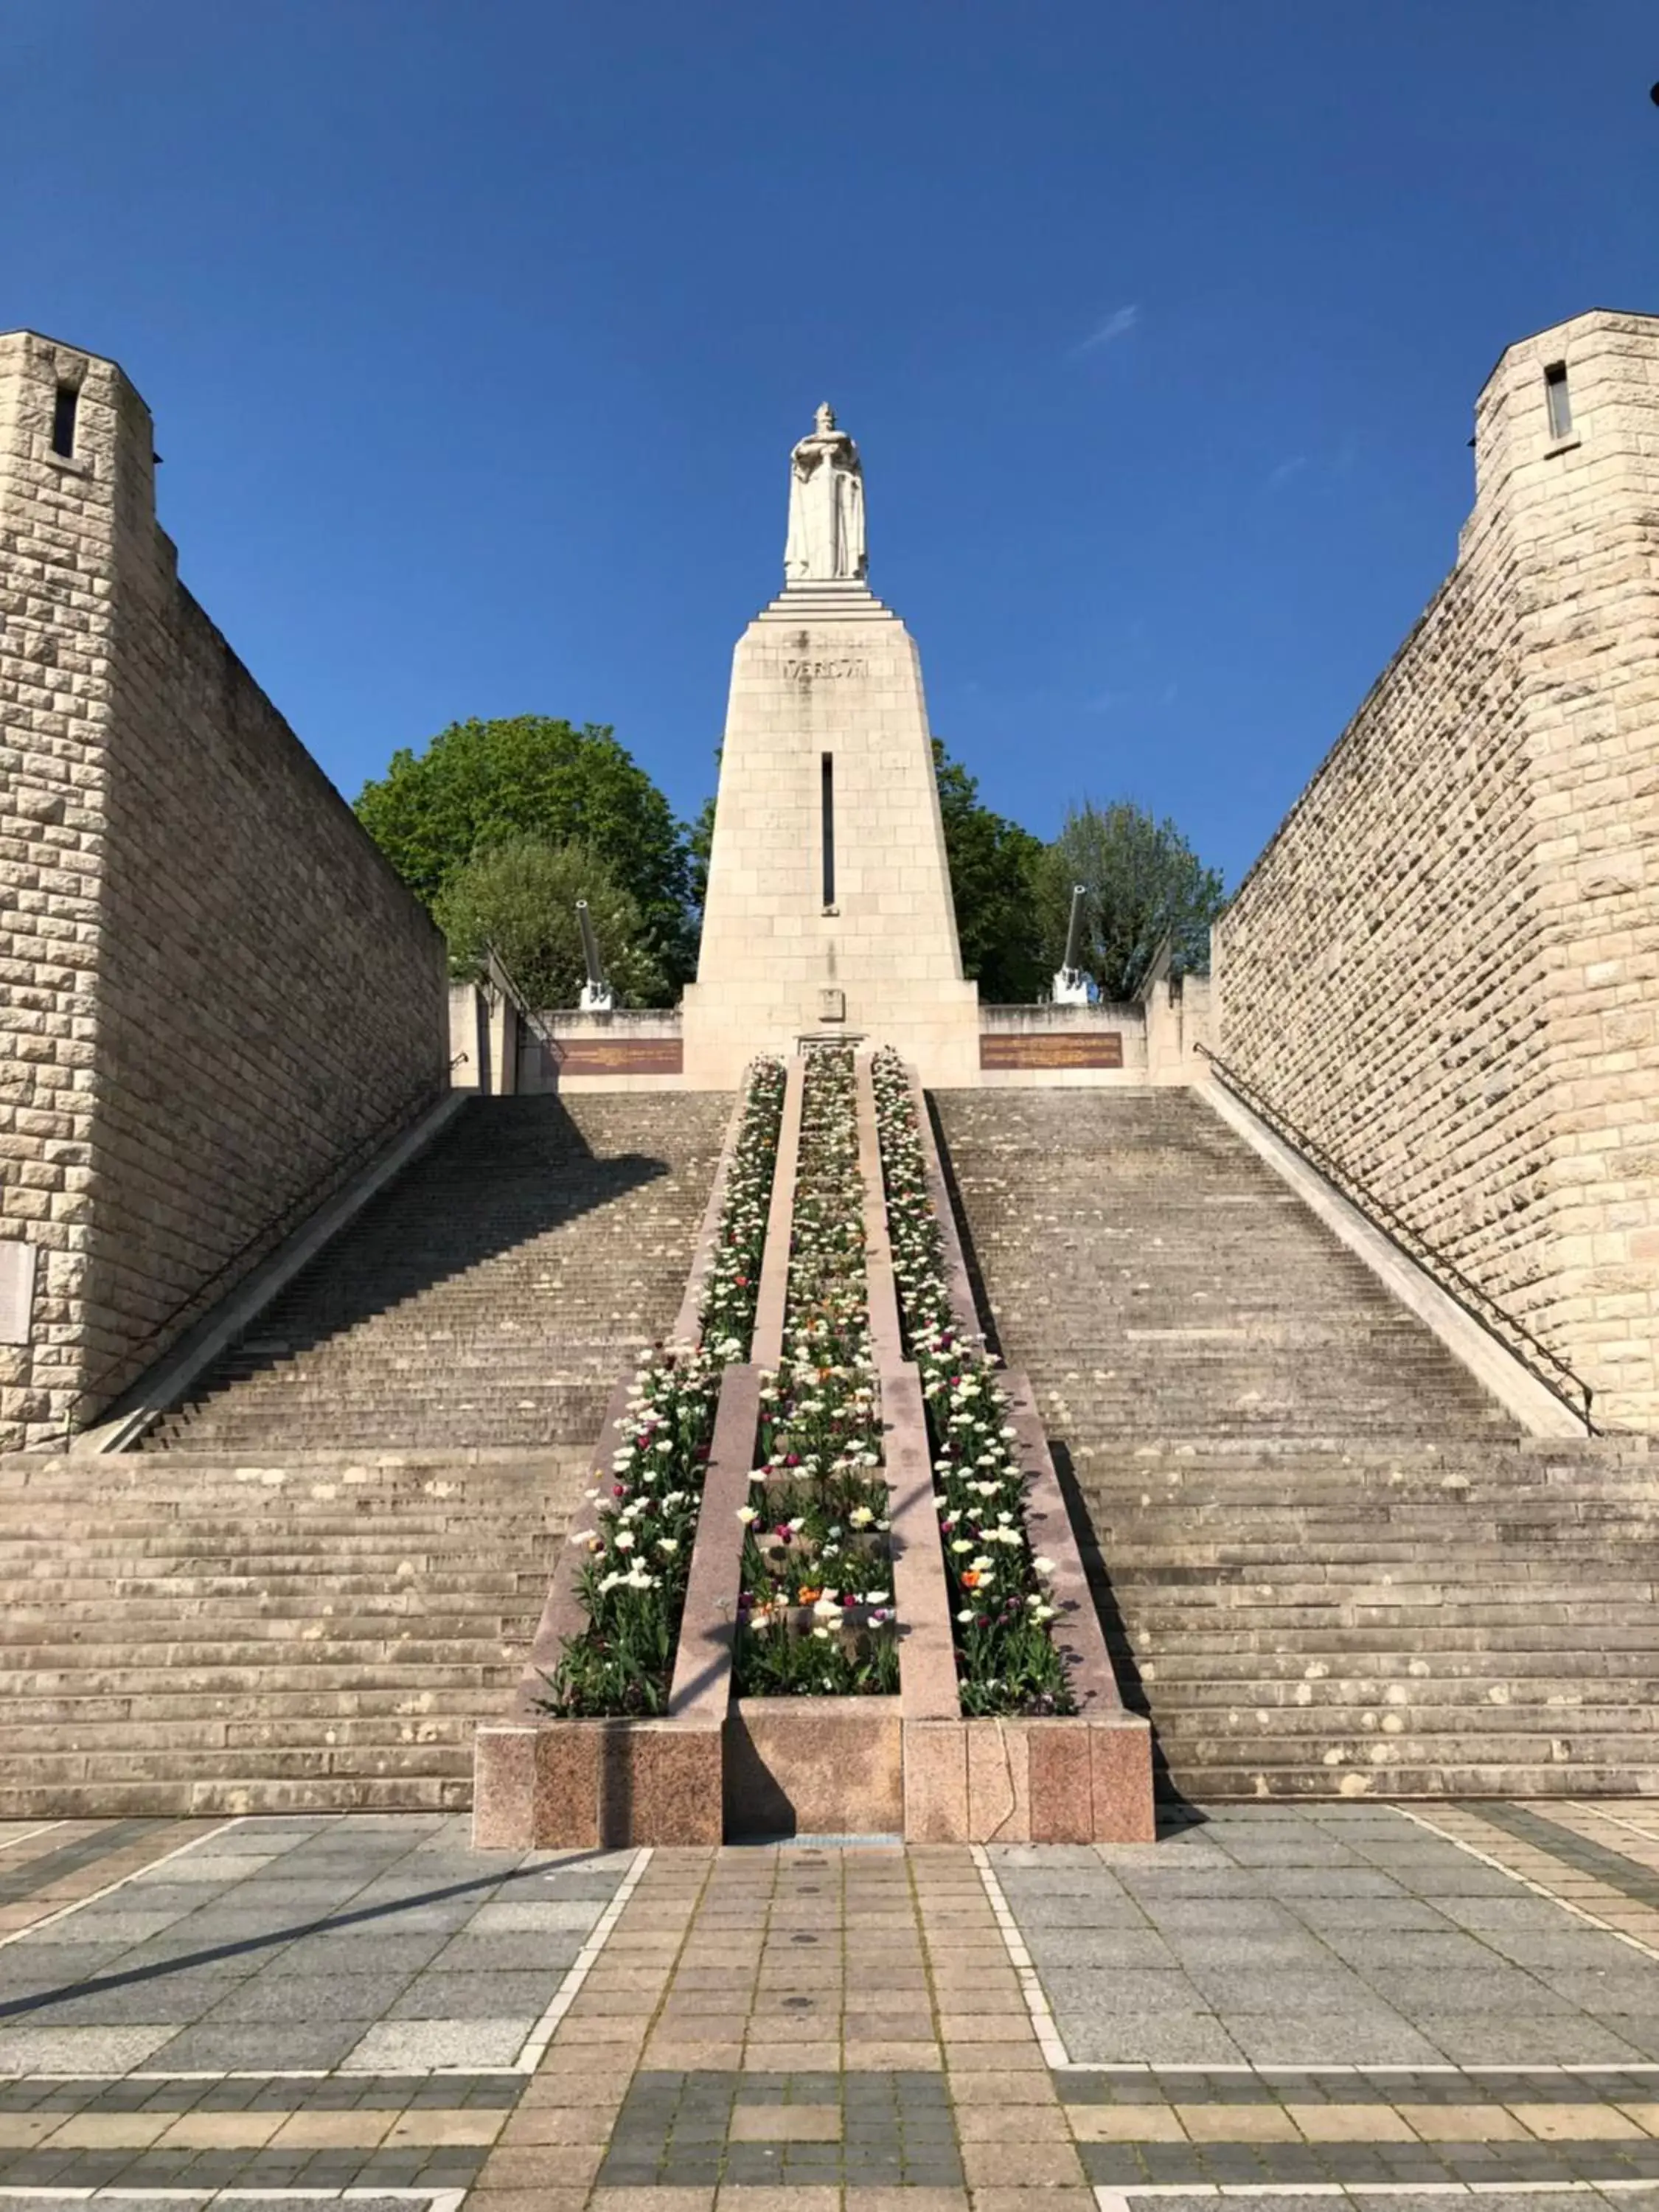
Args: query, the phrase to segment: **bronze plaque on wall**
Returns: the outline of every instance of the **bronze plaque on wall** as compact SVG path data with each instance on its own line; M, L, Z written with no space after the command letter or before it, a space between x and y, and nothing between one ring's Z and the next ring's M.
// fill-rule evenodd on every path
M1057 1031L1030 1033L981 1034L980 1064L981 1070L1117 1069L1123 1066L1122 1035L1117 1031L1083 1032Z
M676 1036L654 1038L584 1038L556 1041L551 1047L550 1054L560 1076L626 1075L680 1075L683 1072L683 1042Z

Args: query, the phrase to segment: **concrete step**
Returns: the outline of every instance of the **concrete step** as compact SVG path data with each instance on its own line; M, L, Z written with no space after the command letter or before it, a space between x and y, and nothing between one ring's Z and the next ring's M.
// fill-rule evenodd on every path
M1659 1674L1659 1469L1643 1440L1528 1440L1441 1346L1193 1093L1126 1091L941 1093L934 1102L1003 1352L1028 1373L1058 1458L1074 1477L1088 1524L1079 1532L1124 1679L1146 1700L1175 1785L1195 1796L1523 1794L1652 1786L1659 1771L1651 1700Z

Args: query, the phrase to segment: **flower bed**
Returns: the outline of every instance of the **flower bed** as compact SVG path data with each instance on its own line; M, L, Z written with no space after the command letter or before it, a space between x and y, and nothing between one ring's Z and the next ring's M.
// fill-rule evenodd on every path
M828 1047L811 1052L805 1077L781 1365L761 1383L760 1457L748 1503L738 1512L744 1527L733 1686L738 1696L830 1695L896 1692L899 1663L892 1615L887 1486L882 1474L877 1383L870 1343L853 1054L850 1048Z
M697 1346L658 1348L641 1366L627 1403L631 1434L613 1456L611 1498L601 1504L598 1488L586 1492L597 1508L579 1583L588 1625L567 1641L538 1709L562 1718L635 1717L660 1715L666 1710L721 1374L726 1365L746 1357L752 1333L786 1082L781 1061L758 1060L749 1072L744 1109L727 1174L715 1243L704 1284Z
M981 1344L964 1333L951 1306L908 1072L896 1053L878 1052L872 1068L894 1273L908 1352L921 1373L946 1569L952 1591L952 1620L962 1712L971 1717L1060 1716L1076 1711L1064 1662L1049 1631L1055 1610L1045 1578L1052 1563L1033 1555L1024 1522L1024 1482L1014 1453L1007 1407Z

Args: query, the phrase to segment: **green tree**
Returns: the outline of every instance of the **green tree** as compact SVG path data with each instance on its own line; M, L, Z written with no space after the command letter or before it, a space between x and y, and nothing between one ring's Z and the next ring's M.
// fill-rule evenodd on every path
M675 992L651 941L639 903L596 852L578 844L556 846L522 836L495 845L453 871L438 894L434 912L449 945L452 965L459 974L479 974L491 946L535 1010L574 1007L586 975L575 902L586 898L605 973L621 1000L638 1006L667 1004Z
M1047 976L1038 885L1045 848L1036 836L980 803L977 779L946 754L941 742L933 741L948 865L964 974L980 984L981 998L988 1003L1026 1003L1035 1000Z
M454 723L434 738L422 754L399 749L383 779L367 782L356 802L357 816L405 882L433 908L450 879L475 857L517 837L555 846L579 844L605 864L636 904L653 956L672 980L687 974L690 947L686 911L690 885L684 836L664 795L615 738L610 726L524 716Z
M711 793L705 800L688 834L690 903L700 918L706 905L709 865L712 854L717 795Z
M1108 1000L1132 998L1164 937L1172 939L1171 974L1208 972L1208 927L1225 903L1221 874L1201 862L1172 820L1159 821L1129 800L1097 805L1086 799L1070 808L1059 836L1045 854L1039 890L1046 967L1057 969L1063 957L1071 886L1081 883L1088 894L1082 963Z

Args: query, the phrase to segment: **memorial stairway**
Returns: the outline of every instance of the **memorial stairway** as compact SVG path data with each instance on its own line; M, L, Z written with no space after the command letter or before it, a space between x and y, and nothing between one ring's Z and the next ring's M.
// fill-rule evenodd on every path
M732 1101L720 1094L620 1094L475 1099L416 1163L270 1304L249 1332L145 1440L145 1449L222 1453L317 1449L592 1443L615 1377L673 1322Z
M1152 1715L1164 1789L1190 1796L1617 1794L1659 1789L1659 1744L1650 1717L1659 1680L1659 1511L1645 1441L1523 1439L1514 1423L1195 1093L1177 1089L944 1091L935 1101L969 1242L1004 1356L1030 1373L1049 1436L1089 1518L1090 1568L1128 1699Z
M716 1093L477 1100L301 1274L140 1452L87 1458L0 1457L0 1818L252 1810L464 1807L471 1802L472 1726L502 1709L540 1614L553 1558L586 1477L611 1386L676 1317L732 1102Z

